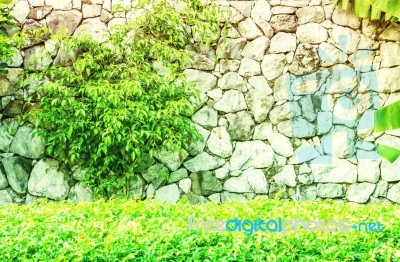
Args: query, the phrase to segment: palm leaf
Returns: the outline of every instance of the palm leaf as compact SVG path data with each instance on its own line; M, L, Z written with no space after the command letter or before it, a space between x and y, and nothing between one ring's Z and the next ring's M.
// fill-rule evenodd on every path
M394 103L384 107L376 111L374 115L374 127L375 131L380 132L400 128L400 101L398 101Z
M394 16L398 18L400 18L400 0L370 0L372 5L376 8L388 14L389 15Z
M371 5L369 0L354 0L354 12L356 16L363 18L369 18L370 16Z
M385 145L379 144L376 145L376 150L379 155L386 159L391 163L392 163L397 159L400 154L400 150L395 148L390 147Z

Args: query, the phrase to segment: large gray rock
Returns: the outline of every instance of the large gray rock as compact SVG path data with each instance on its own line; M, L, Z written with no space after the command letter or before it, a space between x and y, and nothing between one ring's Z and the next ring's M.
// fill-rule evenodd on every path
M290 33L278 32L271 40L271 42L269 50L270 53L282 53L294 51L296 50L296 37L295 35Z
M231 137L232 140L236 140L243 141L251 139L254 130L255 124L252 117L248 112L244 111L241 111L235 114L227 114L226 117L227 121L228 119L229 125L228 132Z
M297 28L296 35L299 42L302 43L318 44L323 42L327 40L328 38L328 33L326 29L322 26L320 24L314 23L309 23L307 24L301 25Z
M283 184L291 187L295 187L297 183L296 182L296 176L293 165L287 165L283 167L281 171L274 175L274 179L276 183L281 185Z
M351 98L345 96L341 96L337 101L334 107L333 114L333 123L336 124L344 125L351 128L355 127L357 119L358 119L358 112Z
M345 194L346 188L344 184L339 184L325 183L327 184L318 183L317 186L317 196L323 198L340 198L345 196Z
M380 158L375 151L368 151L358 150L357 152L358 166L358 181L361 182L377 183L380 177L380 168L381 160Z
M196 123L204 127L205 128L209 128L216 127L218 122L218 114L216 110L208 106L205 106L199 110L193 115L192 120Z
M306 43L302 43L297 46L297 47L292 64L291 64L289 69L291 73L298 75L317 71L319 65L320 59L318 55L317 50L313 45Z
M243 48L246 43L246 38L238 38L234 39L226 38L221 38L219 41L217 50L217 54L219 58L237 59L241 59L241 53Z
M318 55L321 59L321 66L328 67L326 66L331 66L336 64L343 63L347 60L347 54L343 52L331 44L326 42L324 42L319 45L318 50Z
M28 190L30 194L37 196L44 197L55 200L62 200L67 198L70 187L68 181L68 177L67 172L62 169L60 169L59 162L55 160L49 159L43 159L38 161L32 170L28 184Z
M229 90L224 93L222 97L218 102L214 104L214 108L219 111L221 111L227 113L231 113L243 110L247 108L246 104L245 99L242 93L236 90Z
M194 156L202 152L205 147L206 143L207 140L211 132L198 125L195 125L196 128L199 134L201 135L202 139L196 140L190 142L188 147L186 148L190 155Z
M78 202L88 202L92 201L93 197L93 195L90 189L81 182L76 183L71 189L69 193L68 199Z
M389 186L389 183L385 181L381 180L376 184L375 192L374 190L373 196L376 197L386 197L387 195L388 190Z
M258 168L264 168L272 166L274 159L274 152L272 147L259 140L254 141L242 142L237 142L234 152L230 160L230 167L231 171L239 170L243 170L247 169L251 167Z
M185 168L192 172L206 171L215 169L221 166L225 163L225 160L219 157L213 156L205 152L203 152L191 159L185 162L184 163Z
M224 190L231 192L242 193L252 192L257 193L266 194L268 193L269 185L263 171L259 169L250 168L242 172L241 176L229 178L224 184Z
M400 44L388 42L389 43L382 43L380 46L380 55L382 60L381 61L381 67L389 67L396 66L400 65L400 62L398 58L400 55Z
M257 26L251 18L246 18L245 20L241 21L238 25L238 30L240 34L242 37L246 37L248 40L252 40L263 35L263 33Z
M293 147L289 139L289 138L286 137L280 134L275 132L271 132L266 135L268 141L272 147L275 152L276 153L285 157L291 157L293 154Z
M4 158L1 160L4 167L8 182L14 191L20 194L26 194L28 185L28 181L30 173L32 166L31 167L32 162L31 160L18 156Z
M381 172L382 180L389 182L391 182L400 181L400 173L398 172L400 168L400 158L398 158L392 163L383 158L381 164Z
M400 183L398 183L390 187L387 194L387 198L393 202L400 204Z
M2 206L12 203L12 199L7 190L0 190L0 206Z
M322 135L328 133L331 129L332 127L333 117L331 112L318 112L317 117L317 135Z
M152 183L155 189L157 189L166 184L167 181L169 177L169 169L162 164L158 163L154 165L153 165L146 170L142 175L145 180Z
M21 1L17 1L10 14L20 23L23 23L27 17L30 11L29 3L25 0Z
M292 119L293 118L301 115L301 110L297 102L287 102L283 104L282 105L276 106L270 111L269 116L270 120L272 124L276 125L283 121L284 120Z
M45 145L44 140L39 136L32 137L33 129L26 126L21 126L18 130L11 144L10 148L10 152L15 153L21 156L28 158L38 159L43 157L44 153Z
M71 10L72 8L72 0L65 0L61 1L55 0L45 0L45 4L49 6L50 6L55 9L66 10Z
M311 186L298 185L297 187L296 185L296 191L293 197L293 200L298 201L304 201L309 200L314 201L317 197L317 188L315 185Z
M251 12L251 17L253 20L260 28L263 32L266 37L270 38L273 34L273 30L271 26L268 22L271 18L272 13L271 15L270 7L269 3L266 1L256 1L254 6Z
M303 140L300 146L294 151L293 156L289 159L288 163L291 164L303 164L301 163L307 162L316 158L320 156L320 153L316 150L314 146L313 146L309 143L307 141Z
M317 112L320 111L321 105L321 99L319 96L311 95L307 95L300 99L299 103L301 107L302 111L302 115L304 116L307 121L312 122L317 118Z
M209 73L197 70L191 69L186 69L184 72L186 75L188 81L192 82L197 89L201 92L207 92L215 88L217 82L217 78L213 75Z
M174 151L175 150L167 150L164 148L162 148L158 150L156 150L154 157L166 166L172 171L176 171L182 164L183 162L188 156L189 155L187 151L179 147Z
M245 77L249 77L259 75L261 72L260 66L259 62L256 61L252 59L246 57L242 59L241 62L238 72L241 76Z
M237 90L241 92L245 92L247 89L246 84L244 80L238 73L234 72L229 72L225 74L218 80L218 87L219 87L223 90L229 90L233 89Z
M98 41L96 42L102 43L108 40L110 33L107 26L99 19L101 18L88 18L90 19L85 19L76 30L75 29L74 35L79 36L91 36L93 40Z
M47 68L53 61L51 57L51 55L46 49L44 45L38 45L29 48L25 50L25 55L24 62L25 68L27 68L31 70L43 70Z
M295 32L297 27L296 16L294 15L288 15L284 14L282 15L278 15L272 16L270 23L275 32Z
M287 120L278 124L277 128L280 133L288 137L305 138L313 137L314 136L316 132L315 127L314 125L308 122L303 118L302 117L298 117L292 120Z
M188 173L186 169L182 168L171 173L169 179L168 178L168 183L172 183L177 182L188 177Z
M296 11L296 15L298 19L297 22L298 24L315 23L321 23L325 20L325 16L323 8L320 6L309 6L300 8Z
M273 80L283 74L283 69L287 62L286 57L284 54L268 54L270 55L265 55L262 61L261 65L261 69L263 74L267 79L268 80Z
M400 66L396 67L386 68L371 72L363 73L361 77L361 82L368 87L368 91L377 91L381 93L392 93L396 92L400 90Z
M180 196L180 194L178 186L176 184L172 184L162 187L155 191L155 197L158 201L163 202L175 203L179 200Z
M70 10L72 11L54 11L49 14L46 18L46 23L51 33L56 33L60 31L61 30L66 29L68 35L72 35L75 31L82 20L82 15L79 11L75 10Z
M246 98L246 103L253 115L256 123L260 123L266 120L267 116L273 105L274 101L273 97L271 96L266 95L263 91L255 89L252 89L247 93Z
M268 48L270 41L267 37L263 36L261 36L252 41L247 44L246 45L241 53L242 56L245 57L256 60L256 61L260 61L263 59L266 48Z
M248 83L257 90L258 90L262 91L265 95L269 95L273 93L273 92L264 76L253 76L248 79Z
M16 131L18 127L17 125L16 127L3 125L1 126L0 127L0 150L5 152L9 152L9 150L11 143L13 139L13 133L15 134L15 132L10 132L11 131L10 128L15 128Z
M351 54L355 52L357 50L359 42L360 42L360 34L357 32L349 28L340 26L333 26L332 30L330 34L331 38L332 38L335 44L334 45L347 54Z
M212 130L209 138L207 142L207 146L211 153L224 158L232 155L233 148L229 133L227 132L225 127L217 127Z
M354 130L340 125L335 125L331 131L326 135L322 137L321 143L323 147L324 151L327 155L331 155L340 158L348 158L353 157L356 152L356 134Z
M191 183L191 188L192 192L199 195L203 195L207 196L222 191L222 185L221 183L215 176L212 171L205 171L203 172L199 172L193 173L190 175Z
M314 175L315 182L320 183L355 183L357 180L357 166L344 159L340 159L333 157L325 156L321 156L311 161L310 166Z
M2 190L8 187L8 185L9 185L6 177L5 174L2 173L4 172L1 168L0 171L0 190Z
M352 202L361 203L366 203L374 191L376 186L375 184L367 183L356 183L358 184L353 184L349 186L347 199Z

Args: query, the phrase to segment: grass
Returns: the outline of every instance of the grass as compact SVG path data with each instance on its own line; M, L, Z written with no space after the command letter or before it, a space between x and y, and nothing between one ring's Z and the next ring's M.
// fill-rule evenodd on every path
M400 208L396 205L371 204L367 205L336 204L329 201L309 202L296 202L272 199L261 199L248 202L232 202L219 205L211 203L199 205L192 205L183 201L176 204L160 204L155 201L141 201L116 199L107 202L99 201L91 203L53 202L38 201L31 205L11 205L3 207L0 211L0 261L342 261L400 261L399 226ZM188 231L188 219L192 214L196 217L195 221L204 220L228 220L234 218L254 220L260 218L264 220L280 218L310 220L321 219L325 221L347 219L352 223L365 222L381 222L384 226L384 230L380 232L351 231L345 232L332 232L317 230L313 232L307 232L302 229L296 232L289 232L283 235L279 232L255 232L250 236L246 236L246 232L208 232L204 229Z

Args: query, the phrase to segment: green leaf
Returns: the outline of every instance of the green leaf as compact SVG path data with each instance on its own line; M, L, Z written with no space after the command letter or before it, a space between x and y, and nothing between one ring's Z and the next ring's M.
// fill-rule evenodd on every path
M374 130L378 132L381 132L395 129L400 128L400 101L398 101L394 103L384 107L376 111L375 110L374 119Z
M391 163L392 163L397 159L400 154L400 149L393 148L385 145L379 144L377 144L376 147L377 153L381 156L386 159Z

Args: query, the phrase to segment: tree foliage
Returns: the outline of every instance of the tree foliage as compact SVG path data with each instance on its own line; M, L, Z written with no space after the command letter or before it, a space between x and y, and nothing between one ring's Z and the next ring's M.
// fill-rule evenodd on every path
M394 22L398 21L400 18L400 0L354 0L354 12L356 16L373 20L379 20L383 18L386 20L390 20ZM350 1L348 0L335 0L334 5L337 5L340 1L341 3L342 10L346 10Z
M8 73L5 69L12 60L12 57L15 51L11 48L13 47L12 43L12 39L8 36L7 31L7 27L15 26L13 19L10 13L12 9L12 0L0 0L0 75Z
M44 83L37 88L40 107L28 114L28 118L33 119L38 131L47 141L47 153L72 167L78 165L87 170L85 180L96 193L107 196L112 192L123 189L128 193L130 181L135 178L136 171L161 146L171 150L188 146L189 142L200 138L190 118L194 111L195 102L198 98L198 93L186 79L182 69L190 62L190 51L194 47L193 35L202 43L207 42L207 36L219 33L218 11L215 6L200 0L173 1L167 0L139 1L137 6L129 12L137 18L125 24L116 26L108 40L101 44L87 37L80 38L56 35L52 38L61 44L60 48L65 51L67 66L53 66L33 76Z

